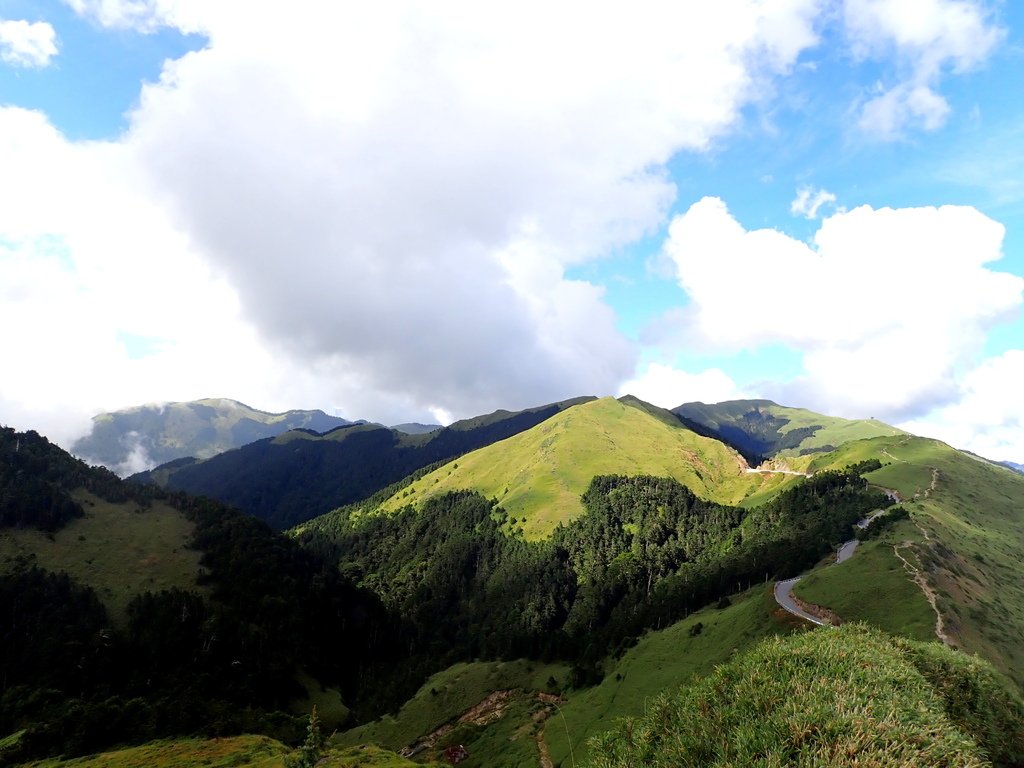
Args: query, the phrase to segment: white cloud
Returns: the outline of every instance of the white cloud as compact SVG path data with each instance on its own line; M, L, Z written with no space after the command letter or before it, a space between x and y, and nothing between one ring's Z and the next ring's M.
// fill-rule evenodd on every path
M705 198L671 223L665 250L676 266L679 283L690 295L691 305L673 315L692 340L720 350L783 344L802 352L804 375L772 395L840 415L906 419L956 398L958 372L972 364L990 327L1014 314L1022 304L1023 278L989 269L985 265L1000 258L1004 228L973 208L952 206L904 209L861 207L825 218L811 246L774 230L745 231L718 198Z
M818 218L819 209L826 204L834 204L837 198L834 194L824 189L815 189L809 185L798 189L796 198L791 202L790 209L791 213L802 216L810 221Z
M8 243L0 268L7 271L4 323L34 316L19 339L0 339L0 355L25 362L8 375L0 419L69 432L44 416L51 403L80 414L145 401L225 395L268 408L313 406L388 422L530 405L580 393L611 391L634 370L635 351L617 330L600 288L564 275L568 266L604 255L660 226L676 194L664 164L679 151L702 151L731 129L764 83L787 72L801 51L815 43L816 0L769 4L739 0L699 8L669 2L628 9L590 4L440 5L292 3L287 14L268 4L67 0L73 9L100 24L146 31L165 24L208 35L208 46L166 65L160 81L144 88L128 132L116 142L69 143L37 113L0 109L0 242ZM137 358L122 340L128 336L154 340L151 353Z
M882 138L893 139L901 136L905 127L915 125L925 130L936 130L942 126L951 111L947 101L928 87L923 85L901 84L864 103L858 124L862 130Z
M160 84L146 89L129 138L158 187L168 192L178 219L238 288L245 309L264 333L312 357L333 356L363 373L374 388L400 391L456 413L612 389L633 366L633 353L617 332L597 288L563 278L564 266L602 255L649 232L661 222L676 193L661 164L681 149L701 150L735 122L757 79L785 69L812 37L813 3L794 3L769 13L758 4L735 2L694 14L673 4L646 5L625 13L612 7L525 3L503 11L492 6L441 4L424 15L411 6L377 9L304 5L293 26L264 6L247 7L244 35L233 18L206 18L211 45L171 66ZM267 63L267 36L273 37L279 56Z
M125 460L119 464L110 468L120 476L125 477L151 469L157 464L150 457L139 433L133 430L128 432L121 441L122 445L127 451ZM89 457L80 457L89 462Z
M941 439L955 447L970 450L986 458L1024 463L1024 399L1020 395L1020 384L1024 379L1024 350L1009 350L1001 355L987 360L965 376L956 402L919 418L899 425L908 431Z
M30 68L46 67L58 53L55 30L48 22L30 22L23 20L0 20L0 60L14 66Z
M734 381L720 369L714 368L695 374L660 363L650 363L641 374L621 385L618 391L619 396L630 394L652 404L669 409L676 407L684 403L697 401L709 403L714 403L743 397L743 393L738 389Z
M78 14L94 22L106 27L131 30L142 33L150 33L163 26L174 26L185 32L201 31L196 25L198 21L192 9L195 3L187 0L64 0L62 1Z
M189 399L224 394L272 406L291 405L297 400L309 403L304 372L265 344L240 316L237 295L204 265L159 207L140 192L139 177L118 145L68 143L39 113L0 107L0 167L5 168L0 190L0 327L17 331L0 334L2 368L0 422L22 429L35 429L66 445L87 428L91 414L144 401ZM125 346L125 335L154 341L152 353L139 356ZM294 386L294 400L282 394Z
M865 131L885 140L900 138L907 128L936 129L944 124L951 110L947 101L936 89L946 71L960 74L981 65L1005 36L1005 31L994 23L985 3L967 0L845 0L843 14L845 28L854 55L860 59L884 60L893 56L900 74L895 85L879 85L879 93L862 104L859 126Z

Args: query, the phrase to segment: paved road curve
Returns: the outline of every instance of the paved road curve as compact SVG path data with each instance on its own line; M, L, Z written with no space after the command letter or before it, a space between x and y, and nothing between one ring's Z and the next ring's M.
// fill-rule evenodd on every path
M836 565L843 562L851 557L856 549L859 543L857 539L852 539L842 544L837 553Z
M830 623L803 610L795 601L793 595L793 587L802 577L797 577L775 583L774 594L777 603L788 612L821 626L831 626ZM842 563L852 556L859 543L857 539L851 539L842 544L837 552L836 564ZM878 510L868 517L858 522L857 527L863 529L867 528L875 518L884 513L885 510Z
M805 611L794 601L792 591L794 585L803 577L796 577L783 581L776 582L774 589L774 595L777 603L787 611L820 626L832 626L827 622Z

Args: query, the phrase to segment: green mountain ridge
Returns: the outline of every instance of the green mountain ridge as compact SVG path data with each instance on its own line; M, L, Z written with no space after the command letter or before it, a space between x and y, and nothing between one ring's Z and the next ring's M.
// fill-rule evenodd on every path
M464 455L420 477L380 505L380 512L391 513L411 502L419 505L429 497L456 490L472 490L498 501L500 508L518 522L528 540L548 537L556 525L569 522L584 512L579 498L596 475L649 475L677 479L703 498L734 505L755 494L768 495L795 482L793 477L747 473L745 460L720 442L694 434L669 414L634 398L603 398L569 409L522 433Z
M900 535L889 541L884 557L908 579L924 583L935 595L933 622L942 617L943 631L953 645L985 657L1024 689L1024 550L1024 476L953 448L940 441L906 435L901 437L880 437L848 443L834 453L815 456L808 469L816 471L878 458L885 466L865 475L872 483L898 491L911 522L900 529ZM839 577L844 564L817 590L817 599L830 600L829 590L850 590L849 580L827 583ZM878 586L873 576L859 583L867 594L861 604L867 606L870 592ZM848 611L847 619L867 619L868 609Z
M281 529L292 527L337 507L361 500L422 468L512 436L593 398L583 397L514 412L503 410L457 422L430 433L408 434L374 424L358 424L339 427L321 434L304 430L294 430L235 449L201 461L178 461L132 477L132 482L157 484L166 488L207 496L237 507Z
M401 423L403 424L392 425L390 428L396 431L408 434L423 434L433 432L444 428L439 424L424 424L416 422Z
M834 451L813 450L801 456L778 453L780 461L813 474L877 459L881 468L868 472L866 478L878 487L898 490L912 518L889 529L881 537L861 545L863 550L843 566L824 568L819 579L807 578L796 592L806 589L820 605L841 607L843 620L864 620L906 637L936 640L935 613L919 580L936 592L938 611L946 617L946 629L957 647L984 657L1019 686L1024 686L1019 672L1024 630L1018 605L1024 605L1023 580L1019 564L1024 556L1024 521L1020 514L1024 497L1024 479L1008 470L953 449L937 441L914 437L876 422L847 422L804 411L789 432L809 424L817 434L803 434L793 449L809 437L841 443ZM462 485L490 495L509 473L488 479L487 472L529 461L555 449L556 440L543 448L529 431L491 447L493 461L481 461L482 471L474 465L479 455L471 453L417 478L385 503L399 507L422 494L429 500ZM593 689L585 686L563 706L570 723L585 722L587 708L598 703L586 694ZM556 764L570 765L566 743L557 730L548 737ZM642 410L669 428L664 411L625 397L618 405ZM582 425L588 412L610 407L614 401L597 401L563 419ZM967 743L967 760L984 760L985 751ZM514 518L520 518L496 491L499 509ZM554 420L534 430L548 429L547 439L563 425ZM606 705L609 713L634 714L622 704ZM919 573L908 572L901 557L918 566ZM858 431L885 433L877 436L857 437ZM1005 727L1016 729L1019 749L1019 721ZM1016 764L1002 756L996 764ZM314 529L330 515L312 522ZM373 511L367 506L358 515ZM610 657L605 663L615 669Z
M850 441L879 436L903 435L903 431L874 419L862 420L850 420L827 416L804 409L781 406L769 400L734 400L709 405L697 402L683 404L671 410L681 421L702 434L717 438L731 445L744 454L754 466L770 458L793 457L814 453L828 452Z

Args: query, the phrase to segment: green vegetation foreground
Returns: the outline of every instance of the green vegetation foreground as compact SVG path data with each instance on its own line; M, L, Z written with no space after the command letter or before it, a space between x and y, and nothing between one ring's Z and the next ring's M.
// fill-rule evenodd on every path
M861 624L769 640L686 689L656 699L643 717L623 721L618 728L591 742L589 768L719 766L950 766L1019 765L1024 758L1024 722L1021 702L987 663L935 644L897 639Z

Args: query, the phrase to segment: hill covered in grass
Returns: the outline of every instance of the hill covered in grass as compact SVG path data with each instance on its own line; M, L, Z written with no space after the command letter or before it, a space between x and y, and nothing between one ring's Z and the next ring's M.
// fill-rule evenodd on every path
M287 768L289 759L297 758L297 751L278 741L267 737L248 735L214 739L190 739L164 740L81 758L44 760L27 764L24 768ZM422 765L441 767L441 763L411 762L388 750L369 746L353 748L326 748L317 764L321 768L415 768Z
M588 765L597 768L764 765L899 766L935 765L952 766L1017 765L1024 757L1024 732L1020 699L1010 692L987 664L929 642L925 644L896 639L875 630L856 625L767 641L691 686L656 699L642 718L629 720L591 745Z
M807 468L812 471L839 467L873 458L885 465L865 476L871 483L898 491L911 520L884 536L873 555L880 567L865 575L864 591L888 588L880 582L892 579L885 574L900 574L918 590L922 599L935 601L929 608L933 631L940 630L950 643L983 656L1024 688L1024 538L1024 476L950 447L940 441L906 435L876 438L848 443L833 453L814 456ZM853 561L836 568L834 573L822 574L820 583L814 585L816 601L842 601L837 593L849 583L841 570L859 568ZM862 608L849 604L842 618L871 620L867 601ZM921 602L913 611L919 615Z
M799 456L809 453L830 451L850 441L880 436L904 435L901 430L874 419L850 420L823 415L804 409L781 406L769 400L736 400L712 404L695 402L684 404L671 410L683 423L700 432L724 441L743 453L754 466L769 458Z
M603 398L569 409L513 437L466 454L416 479L383 502L378 510L389 514L410 503L417 507L430 497L456 490L472 490L494 500L530 540L548 537L558 524L571 522L583 512L581 497L593 478L600 475L647 475L674 478L703 498L726 504L737 504L753 494L767 495L793 483L794 477L748 473L743 458L723 443L697 434L652 407L632 399Z
M445 428L421 434L410 434L372 424L352 425L321 434L297 430L250 444L203 461L178 461L132 477L133 482L152 483L171 489L207 496L237 507L279 529L289 528L340 506L363 499L418 470L515 435L593 398L582 397L516 412L502 410L454 423Z
M29 527L0 528L0 571L10 571L20 562L31 562L48 571L65 572L76 582L93 590L106 609L111 622L119 624L125 620L128 605L140 595L174 588L205 592L198 584L202 570L200 564L202 553L190 546L196 532L195 523L164 499L111 501L79 488L67 496L82 509L82 514L73 518L58 531L52 532Z
M299 428L322 432L353 423L317 410L292 410L281 413L265 412L226 398L144 405L94 416L90 433L74 442L72 452L92 463L99 463L121 474L137 472L184 457L208 458L233 448Z

